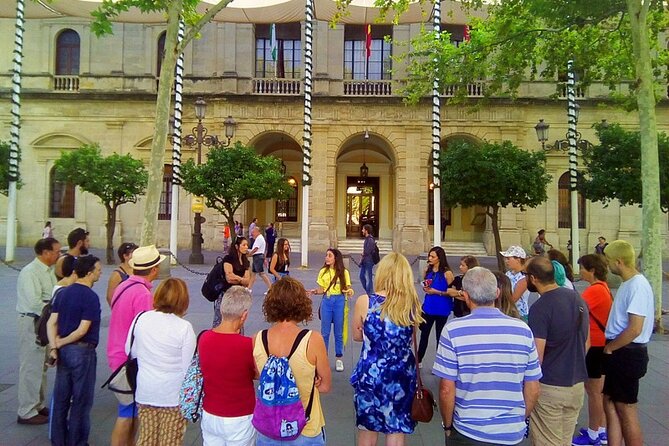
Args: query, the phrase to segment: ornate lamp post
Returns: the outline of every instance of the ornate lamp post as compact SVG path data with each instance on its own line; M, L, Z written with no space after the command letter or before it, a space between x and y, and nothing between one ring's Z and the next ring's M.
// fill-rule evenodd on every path
M202 122L205 117L207 104L203 97L198 97L194 104L195 108L195 115L198 121L197 125L193 128L192 133L184 138L184 142L190 146L196 145L197 155L197 164L201 165L201 154L203 145L207 147L214 146L225 147L229 146L235 131L236 123L232 117L228 116L224 121L226 142L221 142L216 135L209 135L207 128L203 126ZM204 260L202 252L202 247L203 239L201 229L201 225L206 221L201 215L204 206L198 196L198 199L193 201L192 207L195 212L194 221L194 230L192 234L191 252L189 259L189 264L203 264Z

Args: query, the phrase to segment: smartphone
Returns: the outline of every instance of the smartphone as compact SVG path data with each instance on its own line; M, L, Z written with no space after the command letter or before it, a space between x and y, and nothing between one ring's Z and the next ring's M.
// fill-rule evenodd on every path
M423 280L421 283L423 287L430 287L431 283L431 281L427 280Z

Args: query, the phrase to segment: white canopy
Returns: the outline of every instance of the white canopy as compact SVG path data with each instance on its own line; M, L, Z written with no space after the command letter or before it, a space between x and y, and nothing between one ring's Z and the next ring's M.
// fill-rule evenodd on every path
M233 0L230 4L215 16L214 21L219 22L244 23L275 23L298 22L304 20L305 0ZM25 15L27 19L39 19L67 17L91 18L91 12L99 6L102 0L54 0L50 2L43 0L26 0L25 5ZM379 8L373 6L374 0L353 0L348 9L349 14L341 19L341 23L356 24L376 23L379 14ZM431 20L433 4L428 0L421 3L413 1L408 11L400 16L400 23L416 23L427 22ZM458 1L441 1L442 23L467 24L467 15ZM136 8L120 14L115 21L133 23L165 23L165 15L161 13L143 13ZM336 3L332 0L314 0L316 20L330 21L336 12ZM16 1L4 0L0 2L0 17L13 18L16 14ZM207 9L206 4L216 4L218 0L203 0L201 7L203 13ZM384 23L391 23L395 14L389 13Z

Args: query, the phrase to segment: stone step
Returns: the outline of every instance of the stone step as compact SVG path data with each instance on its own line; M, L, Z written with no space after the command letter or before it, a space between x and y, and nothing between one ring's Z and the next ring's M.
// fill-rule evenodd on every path
M344 254L361 254L362 252L364 240L362 238L358 239L346 239L338 241L338 249ZM381 255L387 254L392 251L392 240L388 239L379 239L376 241Z
M489 255L486 250L484 244L480 242L468 242L448 241L440 243L443 249L444 249L447 255L460 256L468 255L479 256L487 256Z

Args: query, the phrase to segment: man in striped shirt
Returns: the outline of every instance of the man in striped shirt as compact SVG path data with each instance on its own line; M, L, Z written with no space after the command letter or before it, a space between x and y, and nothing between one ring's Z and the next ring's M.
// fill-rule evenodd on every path
M469 270L463 278L463 295L472 314L449 321L442 332L434 366L433 373L440 377L439 402L447 445L514 445L522 442L526 429L526 420L538 399L541 370L533 336L528 326L520 320L506 316L493 306L499 293L495 276L486 268L476 267Z

